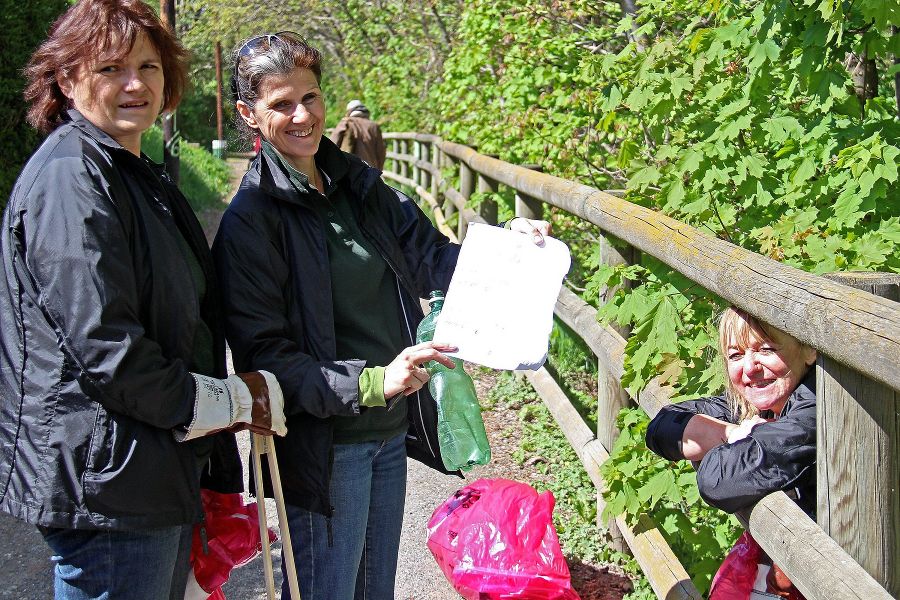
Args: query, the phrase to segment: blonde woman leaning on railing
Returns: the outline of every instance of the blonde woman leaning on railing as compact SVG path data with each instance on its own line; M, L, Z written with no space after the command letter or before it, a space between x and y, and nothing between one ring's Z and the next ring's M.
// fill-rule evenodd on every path
M646 439L649 449L668 459L696 461L699 493L711 505L730 513L750 506L772 492L785 491L810 516L815 510L816 407L814 369L810 369L816 359L816 351L783 332L732 306L723 313L719 327L719 345L727 376L725 395L674 404L661 409L648 428ZM801 597L776 565L769 574L769 591Z

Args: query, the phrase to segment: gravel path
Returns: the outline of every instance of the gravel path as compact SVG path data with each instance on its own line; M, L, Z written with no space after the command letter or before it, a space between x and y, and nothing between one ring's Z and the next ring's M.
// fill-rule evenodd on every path
M442 475L414 461L409 461L408 475L409 479L396 594L398 600L451 600L459 597L443 576L425 544L425 524L436 506L464 484L461 479ZM0 563L4 564L0 578L0 599L19 600L33 600L52 598L52 566L49 559L49 550L34 527L0 512ZM232 600L265 600L266 596L263 580L262 558L258 557L246 565L234 571L230 580L224 587L226 597ZM276 582L280 582L280 541L272 546L273 563L276 571ZM270 499L266 501L269 524L273 529L278 530L274 501ZM249 435L238 435L244 458L249 454Z

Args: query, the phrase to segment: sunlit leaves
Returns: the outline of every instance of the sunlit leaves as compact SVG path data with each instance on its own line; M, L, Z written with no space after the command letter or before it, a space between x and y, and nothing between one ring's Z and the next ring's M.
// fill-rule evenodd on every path
M739 528L735 519L706 505L700 498L696 483L696 476L688 461L673 463L647 451L644 438L649 420L641 409L626 409L620 413L617 425L622 432L611 452L611 457L601 468L607 487L603 497L607 504L602 517L607 518L625 513L626 520L634 524L640 515L646 513L659 525L668 541L686 566L701 594L708 592L711 577L729 547L737 536Z

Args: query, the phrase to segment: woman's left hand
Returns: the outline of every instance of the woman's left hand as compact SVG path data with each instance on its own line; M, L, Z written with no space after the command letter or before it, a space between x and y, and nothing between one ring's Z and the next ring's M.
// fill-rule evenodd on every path
M515 217L507 224L510 230L528 235L532 235L535 244L539 246L544 246L544 236L549 236L551 227L549 222L541 220L532 220L521 217Z
M727 442L732 444L749 436L755 426L769 421L755 414L753 417L743 420L739 423L726 428L726 434Z

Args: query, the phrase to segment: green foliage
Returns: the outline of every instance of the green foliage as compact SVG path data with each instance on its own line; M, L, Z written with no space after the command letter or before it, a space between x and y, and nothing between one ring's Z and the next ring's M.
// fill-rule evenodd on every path
M639 515L646 513L657 523L670 545L682 561L701 594L707 594L714 573L737 536L740 528L736 519L706 505L700 497L693 468L687 461L672 463L648 451L644 443L644 437L650 420L640 408L622 410L616 423L622 432L602 469L608 487L603 496L607 503L603 517L610 518L624 513L628 522L635 523Z
M189 201L195 212L208 208L221 207L223 196L230 190L229 169L225 163L204 149L183 143L180 147L180 175L179 188ZM163 162L163 145L161 128L153 126L142 137L142 151L155 162Z
M849 53L864 50L884 66L888 58L887 48L898 43L885 24L885 14L897 14L897 1L885 2L886 12L847 3L796 3L758 0L751 2L643 2L635 25L653 31L661 22L669 32L642 52L632 43L619 53L587 58L583 67L606 84L599 105L620 123L616 144L627 154L628 197L727 240L808 271L900 269L894 241L899 236L900 198L897 192L896 156L900 153L900 129L895 119L896 109L887 93L861 104L854 95L851 78L843 62ZM641 268L621 269L597 268L591 288L626 278L638 283L630 294L620 293L611 306L604 307L600 316L634 327L626 354L626 384L634 391L658 374L679 387L680 396L713 391L719 379L713 368L703 369L704 349L714 340L708 321L718 302L650 259Z
M527 382L521 382L509 373L502 373L488 394L488 402L507 410L517 410L524 429L520 447L514 456L521 464L534 457L536 470L543 476L539 482L532 482L539 490L548 489L553 493L557 503L554 512L554 522L564 553L590 561L607 561L612 557L596 534L596 490L571 446L566 440L549 411Z
M22 95L25 83L21 71L36 48L45 38L50 24L67 6L66 0L46 0L39 2L6 2L0 14L0 28L4 32L0 39L0 56L4 57L0 71L0 141L0 156L4 157L0 171L0 208L5 205L17 177L22 167L41 140L41 136L24 122L27 108Z

